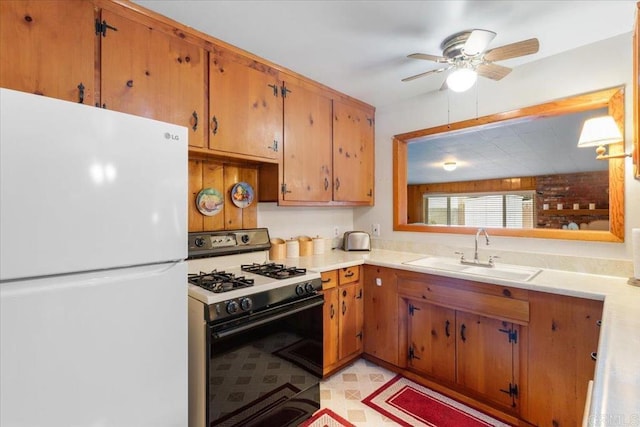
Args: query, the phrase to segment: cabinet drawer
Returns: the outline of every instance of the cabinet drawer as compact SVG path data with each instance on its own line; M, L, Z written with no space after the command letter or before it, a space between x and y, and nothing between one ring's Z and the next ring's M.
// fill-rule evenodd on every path
M342 268L338 270L339 278L339 284L342 285L349 283L356 282L359 280L360 274L360 266L351 266L353 267Z
M338 283L338 274L336 270L331 270L333 271L322 272L321 275L322 285L322 289L325 290L336 287Z
M404 279L398 282L398 293L404 295L449 308L459 309L489 317L526 325L529 321L529 302L527 301L470 291L417 280Z

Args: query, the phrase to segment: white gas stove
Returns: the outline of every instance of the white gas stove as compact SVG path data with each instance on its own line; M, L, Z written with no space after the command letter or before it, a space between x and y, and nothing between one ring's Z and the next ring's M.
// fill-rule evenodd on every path
M320 274L291 266L270 262L268 258L269 238L267 229L258 229L211 232L189 234L188 285L188 295L209 307L209 321L219 321L242 315L252 314L270 308L314 295L321 290Z

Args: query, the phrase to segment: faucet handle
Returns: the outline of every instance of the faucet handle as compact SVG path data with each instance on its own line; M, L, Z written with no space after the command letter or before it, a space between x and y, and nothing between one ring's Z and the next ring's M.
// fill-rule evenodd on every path
M460 255L460 260L461 262L465 260L464 253L460 251L457 251L453 253L456 253L454 254Z
M495 265L494 260L501 257L499 256L489 256L489 258L488 262L490 265L494 265L494 263Z

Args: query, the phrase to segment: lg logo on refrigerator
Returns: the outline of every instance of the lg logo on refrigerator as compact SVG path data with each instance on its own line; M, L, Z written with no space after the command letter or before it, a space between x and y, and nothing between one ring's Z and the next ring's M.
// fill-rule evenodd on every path
M180 139L178 135L172 134L168 132L164 133L165 139L170 140L179 141Z

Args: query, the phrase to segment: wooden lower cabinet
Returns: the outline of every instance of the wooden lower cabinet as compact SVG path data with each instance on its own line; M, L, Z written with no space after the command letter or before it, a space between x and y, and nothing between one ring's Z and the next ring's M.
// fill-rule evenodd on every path
M323 374L327 375L344 366L361 355L363 350L363 288L360 279L360 267L356 266L322 273L322 280L329 286L323 286L324 300L324 309L323 330L324 334L323 367Z
M588 383L594 376L595 362L591 356L597 349L600 329L598 325L602 315L603 302L601 301L537 292L530 294L530 315L528 355L528 404L522 414L523 418L537 426L562 427L577 427L581 426L587 391Z
M364 352L386 362L397 365L399 360L398 319L399 312L398 307L397 278L394 269L368 265L364 265L363 270L364 314Z
M549 427L581 427L589 380L593 379L603 305L602 301L548 293L374 266L364 266L365 357L391 369L514 425ZM396 351L389 347L389 342L398 347Z
M407 299L408 309L407 327L409 342L409 366L419 372L466 390L506 409L512 410L518 406L518 400L516 368L519 354L517 340L519 327L513 323L419 301Z

